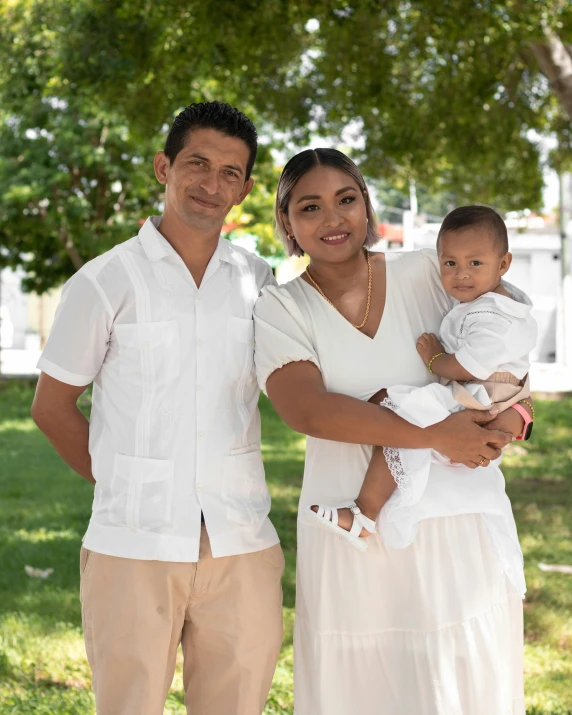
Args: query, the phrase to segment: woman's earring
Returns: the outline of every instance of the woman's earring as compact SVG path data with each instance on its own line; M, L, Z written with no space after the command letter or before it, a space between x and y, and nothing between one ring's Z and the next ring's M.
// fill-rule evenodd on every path
M287 238L289 241L293 241L294 239L294 235L287 234Z

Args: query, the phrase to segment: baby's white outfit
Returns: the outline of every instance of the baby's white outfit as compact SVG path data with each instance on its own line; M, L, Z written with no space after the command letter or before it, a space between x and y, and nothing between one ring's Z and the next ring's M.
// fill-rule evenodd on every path
M537 337L537 324L531 314L532 302L523 292L510 285L511 298L492 292L486 293L472 302L456 304L443 320L440 329L440 338L446 352L455 356L460 364L479 380L462 384L444 380L421 387L398 385L388 389L388 396L382 404L392 409L401 417L418 426L427 427L466 407L489 410L493 403L502 410L529 394L525 381L530 365L528 354L534 348ZM521 552L511 507L500 470L475 469L470 475L462 474L452 465L447 469L436 470L430 475L432 462L449 463L448 459L431 450L383 447L386 460L398 487L381 511L377 523L379 533L387 545L397 548L407 547L416 536L420 521L427 518L473 513L483 514L507 575L521 594L525 591Z

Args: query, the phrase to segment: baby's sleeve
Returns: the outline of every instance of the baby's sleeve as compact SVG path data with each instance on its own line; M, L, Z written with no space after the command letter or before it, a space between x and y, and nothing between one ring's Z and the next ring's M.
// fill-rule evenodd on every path
M501 366L527 359L528 353L534 348L536 341L536 332L529 321L506 315L501 311L492 311L468 313L464 328L466 334L465 341L461 348L454 354L460 365L476 378L482 380L488 379L490 375L498 371ZM515 375L521 379L525 375Z
M298 306L286 289L270 285L263 289L262 294L256 302L254 313L255 337L255 363L258 382L262 391L266 394L266 382L272 373L291 362L310 361L320 369L318 357L311 340L305 320Z

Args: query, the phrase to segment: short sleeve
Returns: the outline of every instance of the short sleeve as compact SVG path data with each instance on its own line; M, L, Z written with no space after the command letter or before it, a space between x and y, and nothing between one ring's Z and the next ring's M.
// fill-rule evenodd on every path
M487 311L486 319L476 319L471 322L467 319L466 326L467 333L464 344L454 355L461 366L477 379L486 380L490 375L499 370L500 366L519 361L527 357L528 353L534 348L536 340L536 332L529 326L528 321L505 315L500 311L492 311Z
M71 385L82 386L90 384L100 371L107 352L112 321L111 309L101 290L91 278L80 271L66 283L47 342L37 366L41 370L57 380Z
M272 373L291 362L310 361L320 369L318 357L311 340L305 320L298 306L286 289L270 285L263 290L255 305L254 315L255 335L255 363L258 382L262 390L266 395L266 382Z
M431 297L444 316L451 310L455 303L454 299L445 291L441 279L439 261L436 249L427 248L419 250L422 256L425 273L425 278L430 291Z
M277 284L271 266L263 259L258 258L255 265L256 284L259 292L268 285L276 286Z

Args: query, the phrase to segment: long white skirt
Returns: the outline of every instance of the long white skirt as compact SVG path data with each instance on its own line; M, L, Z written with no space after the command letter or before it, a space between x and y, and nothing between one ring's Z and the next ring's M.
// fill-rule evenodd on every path
M295 715L524 715L522 599L506 577L482 516L474 514L423 520L415 541L405 549L389 549L376 534L368 539L369 549L363 554L311 521L301 512L298 527L297 599L294 654Z

